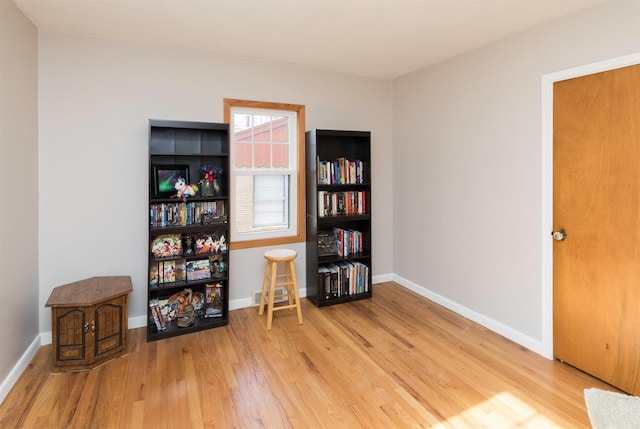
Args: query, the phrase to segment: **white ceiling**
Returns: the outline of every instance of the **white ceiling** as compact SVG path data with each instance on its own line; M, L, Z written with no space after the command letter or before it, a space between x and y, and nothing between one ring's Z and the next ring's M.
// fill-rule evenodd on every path
M324 70L329 70L379 78L390 79L482 46L520 31L560 17L603 0L12 0L41 29L119 40L139 42L156 45L204 50L224 54L285 63Z

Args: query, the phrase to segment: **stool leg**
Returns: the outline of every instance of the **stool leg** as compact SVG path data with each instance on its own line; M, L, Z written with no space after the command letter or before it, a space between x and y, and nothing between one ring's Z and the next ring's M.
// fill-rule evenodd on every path
M274 299L276 282L277 270L277 262L271 262L271 271L269 293L268 299L267 318L267 330L271 330L273 316L274 306Z
M265 275L264 277L259 309L259 315L263 315L266 301L266 296L269 285L270 278L272 274L270 273L271 267L271 262L268 261L266 265Z
M293 261L286 262L286 274L285 272L286 278L287 295L288 301L288 305L291 306L290 311L293 307L294 296L293 287L293 279L291 269L292 265L293 267L293 263Z
M290 270L290 274L292 278L292 281L297 312L298 323L303 325L303 320L302 316L300 298L299 300L299 295L297 279L294 263L293 261L289 261Z

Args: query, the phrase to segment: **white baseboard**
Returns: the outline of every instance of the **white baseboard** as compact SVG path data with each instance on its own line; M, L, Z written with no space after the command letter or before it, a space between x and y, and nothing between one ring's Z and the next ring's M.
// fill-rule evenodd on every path
M380 275L372 276L372 283L375 284L393 281L395 275L391 274L382 274L384 275Z
M427 289L419 285L397 275L393 275L393 281L410 290L448 309L485 327L548 359L549 358L545 352L542 342L522 333L510 327L485 316L457 303Z
M26 369L41 345L41 336L38 335L31 343L28 347L25 352L11 370L0 386L0 404L2 403L24 371Z
M147 317L143 315L144 316L138 316L129 318L128 323L128 329L132 329L147 326Z

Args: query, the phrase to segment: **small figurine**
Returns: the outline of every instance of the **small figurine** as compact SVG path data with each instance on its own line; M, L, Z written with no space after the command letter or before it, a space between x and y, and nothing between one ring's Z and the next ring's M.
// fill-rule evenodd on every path
M174 183L174 187L178 193L174 196L182 199L185 203L188 197L192 197L196 195L198 188L197 186L192 184L188 185L187 186L186 181L183 177L178 177Z

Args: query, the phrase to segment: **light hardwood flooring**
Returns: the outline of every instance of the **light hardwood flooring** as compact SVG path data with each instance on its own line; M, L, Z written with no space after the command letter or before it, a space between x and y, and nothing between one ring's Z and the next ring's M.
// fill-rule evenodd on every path
M276 312L271 332L265 330L266 316L258 316L256 307L231 311L228 326L147 344L144 328L130 330L128 354L88 372L51 374L51 345L41 347L0 408L0 428L329 428L590 428L582 392L587 387L615 389L563 363L546 359L393 283L375 284L373 299L317 309L309 300L302 299L304 324L298 326L295 311Z

